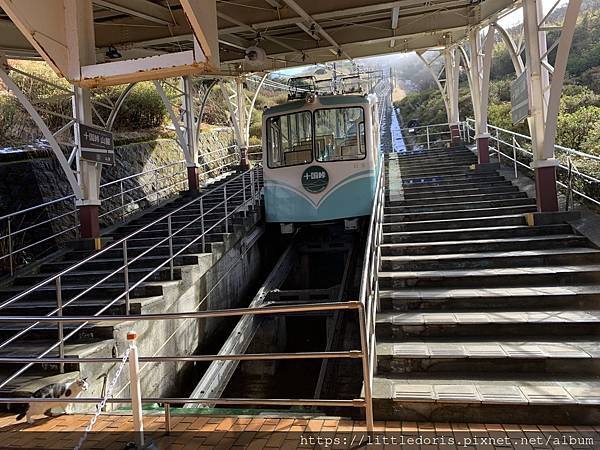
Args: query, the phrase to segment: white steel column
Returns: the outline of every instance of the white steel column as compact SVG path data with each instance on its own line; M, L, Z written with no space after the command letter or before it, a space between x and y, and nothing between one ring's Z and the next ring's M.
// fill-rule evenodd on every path
M473 29L469 35L469 39L471 54L470 69L471 67L471 91L473 102L475 121L475 134L479 164L489 163L489 135L487 126L489 91L489 83L494 40L494 26L489 26L484 45L482 48L481 34L479 29Z
M446 88L448 99L448 122L450 127L453 144L458 144L460 141L460 134L459 125L460 121L459 112L459 63L456 52L456 47L447 47L444 52L445 62Z
M251 123L252 112L259 92L263 85L268 75L264 75L261 79L251 99L246 95L243 78L239 77L234 80L235 84L231 92L228 90L229 84L223 81L219 82L221 91L228 108L234 132L236 144L240 151L240 165L243 170L247 169L249 166L248 149L249 145L249 131Z
M246 132L246 125L249 118L245 106L245 95L243 82L241 78L236 78L236 89L237 111L236 118L238 122L238 127L240 131L240 140L238 144L240 151L240 165L242 170L245 170L249 168L248 152L249 136Z
M197 140L194 105L194 94L191 77L185 75L182 79L182 105L184 109L183 126L184 124L187 148L189 156L186 160L188 179L189 191L198 191L199 187L198 172L198 142Z
M80 215L80 238L99 238L100 234L99 220L100 192L99 194L102 168L101 164L81 159L81 143L79 129L79 124L93 125L93 115L90 90L74 86L73 107L73 115L77 121L74 130L76 149L76 163L78 178L83 196L77 202ZM82 65L96 64L96 55L94 35L93 10L91 2L79 2L69 1L65 3L66 9L65 19L67 27L73 31L74 35L70 41L73 45L67 48L67 52L70 56L70 60L77 61Z
M581 0L570 0L565 15L560 36L553 47L558 46L555 68L548 63L548 49L546 37L546 20L561 2L557 0L545 16L541 0L523 0L524 29L526 54L526 65L530 105L530 117L529 122L531 131L534 159L531 165L535 172L537 207L540 212L558 211L558 203L556 185L556 167L560 164L554 156L554 149L561 90L563 85L567 62Z

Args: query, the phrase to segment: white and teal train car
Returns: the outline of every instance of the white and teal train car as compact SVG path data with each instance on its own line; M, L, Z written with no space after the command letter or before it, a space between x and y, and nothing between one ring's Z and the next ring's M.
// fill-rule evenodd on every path
M312 223L342 219L352 219L370 214L375 191L380 154L379 147L379 117L377 111L377 97L373 95L332 95L328 96L310 96L306 99L293 101L266 109L263 115L263 141L264 196L267 222L286 224L301 223Z

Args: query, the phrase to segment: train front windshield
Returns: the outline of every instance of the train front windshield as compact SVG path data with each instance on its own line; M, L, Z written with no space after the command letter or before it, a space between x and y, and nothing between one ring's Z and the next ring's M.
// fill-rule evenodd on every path
M364 111L359 107L339 108L318 109L312 113L308 111L272 117L267 120L267 152L269 168L287 167L295 165L311 163L315 159L320 162L354 160L366 158L366 145Z

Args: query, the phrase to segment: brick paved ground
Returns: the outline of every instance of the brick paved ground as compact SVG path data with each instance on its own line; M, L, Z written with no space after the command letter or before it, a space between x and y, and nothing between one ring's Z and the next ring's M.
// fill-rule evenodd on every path
M440 450L462 448L499 450L512 449L600 449L600 427L573 427L426 423L404 422L380 422L376 424L375 434L369 439L363 422L334 418L281 418L244 416L236 417L174 416L171 421L172 433L166 436L164 417L156 415L143 418L147 437L161 449L224 449L235 448L264 449L324 448L343 449L352 448L385 449L394 448ZM21 448L56 449L73 448L79 440L82 431L92 417L87 415L72 415L39 420L31 426L23 421L16 422L14 416L1 415L0 420L0 448ZM127 443L134 440L132 417L124 415L101 415L83 448L109 450L123 449Z

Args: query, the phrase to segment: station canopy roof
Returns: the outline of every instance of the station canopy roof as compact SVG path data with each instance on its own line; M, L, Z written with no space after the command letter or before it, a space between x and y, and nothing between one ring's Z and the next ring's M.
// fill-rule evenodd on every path
M230 72L265 70L391 53L440 47L461 41L473 27L486 25L519 5L517 0L403 0L395 1L361 0L216 0L216 24L220 65L217 70ZM195 3L195 14L201 18L203 2L215 4L213 0L92 0L93 12L94 43L96 50L96 64L120 58L126 60L186 51L194 48L194 25L198 20L190 15ZM29 39L23 29L28 26L13 20L15 13L7 14L11 6L32 2L32 0L0 0L0 28L0 50L10 58L40 58L40 50L31 43L36 30L30 30ZM259 47L255 62L248 61L247 48ZM52 3L70 2L75 0L43 0ZM209 9L204 13L214 15L214 9Z

